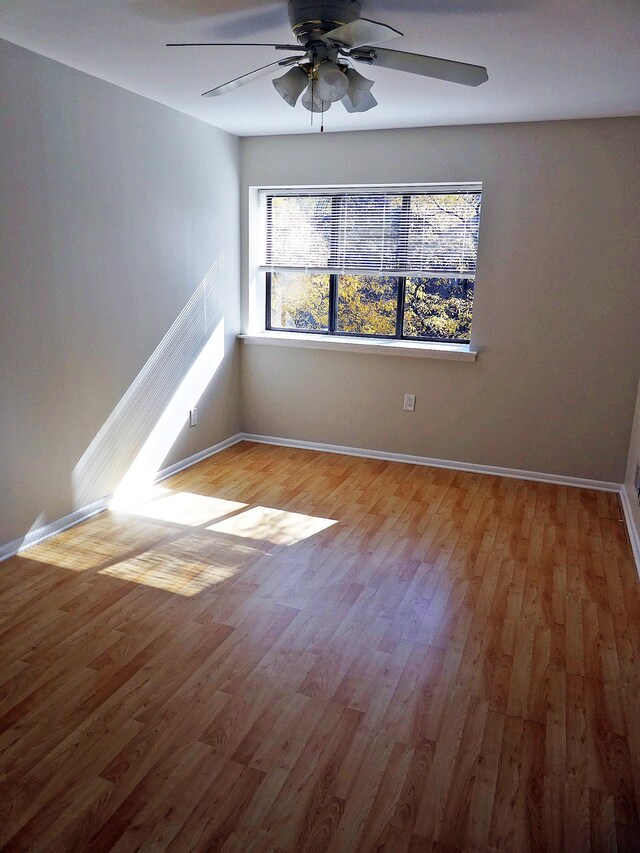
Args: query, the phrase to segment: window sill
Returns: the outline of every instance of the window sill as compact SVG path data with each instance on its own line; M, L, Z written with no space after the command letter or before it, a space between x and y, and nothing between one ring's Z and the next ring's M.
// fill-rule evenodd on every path
M471 349L469 344L441 344L433 342L421 342L390 340L369 340L299 333L277 332L264 332L257 334L241 334L237 336L244 344L253 345L288 347L298 347L315 349L358 352L362 354L382 354L408 357L429 358L462 361L476 361L477 351Z

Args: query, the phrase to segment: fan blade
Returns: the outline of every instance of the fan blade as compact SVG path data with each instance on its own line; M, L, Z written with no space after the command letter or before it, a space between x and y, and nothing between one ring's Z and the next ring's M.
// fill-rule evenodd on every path
M213 97L225 94L251 82L256 79L269 73L272 68L291 65L299 61L300 57L296 56L286 58L266 65L233 79L202 94L203 97Z
M370 92L360 100L357 107L354 106L348 94L343 98L341 102L348 113L361 113L369 110L378 105L378 102Z
M362 47L348 54L349 58L378 66L470 86L477 86L488 80L488 75L485 67L434 57L381 48L367 48Z
M183 47L206 46L233 46L272 47L278 50L288 50L305 51L305 48L298 45L281 44L271 43L167 43L166 47Z
M403 36L403 33L387 25L364 18L360 18L339 27L325 34L322 40L326 42L336 42L352 48L379 43Z

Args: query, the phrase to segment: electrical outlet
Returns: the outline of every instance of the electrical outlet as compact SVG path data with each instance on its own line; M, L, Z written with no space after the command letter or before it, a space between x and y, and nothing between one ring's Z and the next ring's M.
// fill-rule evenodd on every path
M637 498L638 500L638 504L640 507L640 458L637 462L634 484Z
M194 427L197 425L198 421L198 412L196 407L194 407L190 412L190 427Z
M416 395L409 394L405 394L404 397L403 411L414 412L415 408Z

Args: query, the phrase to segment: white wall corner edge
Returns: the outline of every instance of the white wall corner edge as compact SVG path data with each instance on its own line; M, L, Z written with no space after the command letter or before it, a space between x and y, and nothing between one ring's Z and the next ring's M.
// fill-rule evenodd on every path
M97 501L70 514L31 531L24 536L4 544L0 544L0 563L28 550L31 546L38 544L102 512L108 508L112 495L101 498ZM154 480L158 483L177 473L238 443L243 440L243 434L238 433L206 449L161 470Z
M620 496L631 546L633 553L639 578L640 578L640 531L636 523L631 501L636 499L635 495L629 485L623 485L620 489Z

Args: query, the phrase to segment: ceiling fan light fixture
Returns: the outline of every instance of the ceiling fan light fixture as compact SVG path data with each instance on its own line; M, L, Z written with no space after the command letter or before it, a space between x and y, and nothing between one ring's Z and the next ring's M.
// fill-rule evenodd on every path
M309 83L306 90L303 95L301 103L307 110L313 113L324 113L328 111L331 106L331 102L323 99L318 96L317 89L317 85L313 85Z
M235 43L221 42L173 43L168 46L270 47L279 50L293 51L293 55L266 64L202 93L207 97L223 95L275 71L277 67L289 69L273 82L275 89L287 104L294 107L302 95L303 106L313 113L324 113L332 103L340 101L348 113L364 113L377 106L378 102L371 92L372 82L353 69L352 62L362 63L414 75L475 87L488 80L486 67L437 57L378 47L382 43L403 35L400 31L386 24L361 17L361 0L288 0L290 25L298 44L241 42Z
M347 92L349 87L349 82L345 74L336 63L330 60L325 60L318 65L316 74L317 80L315 87L318 98L333 103L341 100Z
M308 77L305 71L297 64L280 77L273 80L272 82L277 92L291 107L295 107L298 99L308 84Z
M349 68L346 72L346 77L348 85L348 89L344 97L353 111L358 111L360 107L369 102L371 98L370 90L374 84L374 81L367 79L353 68Z

